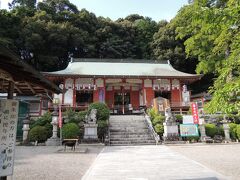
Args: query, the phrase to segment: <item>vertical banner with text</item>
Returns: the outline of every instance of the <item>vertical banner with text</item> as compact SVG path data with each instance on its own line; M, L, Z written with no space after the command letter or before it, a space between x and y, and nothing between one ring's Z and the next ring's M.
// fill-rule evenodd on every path
M199 122L198 110L197 103L192 103L191 105L193 118L194 122L194 124L198 124Z
M3 176L8 176L13 174L14 155L17 126L18 116L19 102L15 100L0 100L0 177Z

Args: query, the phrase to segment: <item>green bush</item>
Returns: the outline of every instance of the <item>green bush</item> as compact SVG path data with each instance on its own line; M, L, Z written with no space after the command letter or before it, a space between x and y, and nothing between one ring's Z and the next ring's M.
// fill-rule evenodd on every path
M220 136L225 137L223 126L219 126L218 128L217 126L217 131L216 135L222 135Z
M165 117L159 114L160 115L155 116L155 117L152 121L153 126L157 125L158 124L163 124L163 123L165 119Z
M64 139L71 138L78 138L80 134L80 130L78 126L79 125L77 125L74 123L68 123L64 125L62 129L62 134Z
M188 136L190 137L186 137L186 141L187 140L191 142L198 142L199 140L199 136Z
M31 125L30 123L30 128L32 128L36 126L44 126L46 124L50 124L52 120L52 117L50 112L48 112L43 115L44 116L39 117L36 121L32 121Z
M236 134L238 139L240 139L240 125L238 124L236 128Z
M34 141L43 142L47 140L47 133L48 133L46 128L43 126L38 126L40 125L36 126L31 129L30 130L29 135L29 139L30 141Z
M78 124L80 121L78 117L77 111L76 113L72 108L69 108L67 109L66 110L63 114L65 119L64 120L65 123L73 123Z
M50 138L52 135L52 127L51 120L52 122L52 117L50 112L48 112L46 113L42 116L37 119L36 121L32 121L32 123L30 123L30 129L31 129L37 126L43 126L46 128L47 132L46 135L47 133L47 138Z
M161 124L156 124L154 127L155 131L160 137L163 136L164 130L164 126Z
M88 109L88 114L90 113L92 109L97 109L97 121L108 120L110 116L110 113L109 109L105 103L96 102L91 104L90 105Z
M153 108L151 108L147 110L147 114L151 117L150 118L152 122L155 118L155 117L159 115L159 113Z
M206 135L211 137L212 139L217 133L217 127L213 124L205 124Z
M107 132L108 134L108 122L106 121L99 121L97 122L98 126L97 130L98 132L98 138L102 140L102 138L103 140L106 134Z
M233 123L229 123L229 128L230 128L229 132L230 130L230 135L231 139L236 140L237 138L237 130L236 132L237 128L237 124Z
M179 114L177 114L176 116L175 114L176 121L180 123L181 125L183 121L183 116Z
M84 122L85 120L86 114L87 116L88 111L81 111L79 112L78 112L77 116L80 122Z

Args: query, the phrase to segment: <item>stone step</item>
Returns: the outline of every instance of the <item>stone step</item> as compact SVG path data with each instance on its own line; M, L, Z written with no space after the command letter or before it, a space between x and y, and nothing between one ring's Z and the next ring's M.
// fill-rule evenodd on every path
M111 114L110 119L142 119L145 117L142 115L115 115L117 116L112 115Z
M111 137L110 139L111 143L113 141L125 141L138 142L142 141L155 140L151 137L143 138L117 138Z
M123 134L113 135L113 134L109 137L112 138L146 138L151 137L152 139L152 135L148 134Z
M154 144L157 142L154 140L145 140L133 141L129 141L125 140L123 141L110 141L110 144L114 145L117 144Z
M151 133L147 130L140 130L142 131L138 130L140 131L123 131L125 132L121 131L110 131L110 136L115 135L138 135L149 134Z
M132 124L141 123L145 123L145 120L126 120L128 121L124 120L120 120L118 121L108 121L111 123L134 123Z
M132 133L143 134L148 134L149 132L149 130L147 129L110 129L110 134L115 134L113 133L118 134L128 134Z
M118 128L137 128L135 129L140 128L144 128L147 126L143 124L132 125L134 124L127 125L123 126L125 125L111 125L113 124L109 125L110 130L111 129Z

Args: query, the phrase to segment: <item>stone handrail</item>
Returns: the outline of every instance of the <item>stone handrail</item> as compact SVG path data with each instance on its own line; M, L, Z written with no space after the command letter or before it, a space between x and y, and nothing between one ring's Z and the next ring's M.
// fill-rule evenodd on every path
M155 141L156 141L156 145L159 143L160 139L159 135L156 133L152 125L152 123L149 116L146 114L145 115L145 121L147 122L148 128L154 137Z

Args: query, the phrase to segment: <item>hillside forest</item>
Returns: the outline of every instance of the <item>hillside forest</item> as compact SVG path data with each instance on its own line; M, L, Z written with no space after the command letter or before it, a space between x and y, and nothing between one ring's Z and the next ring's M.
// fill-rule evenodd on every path
M36 3L36 0L13 0L9 5L10 10L0 10L0 44L9 48L16 52L20 56L22 60L27 62L40 71L53 71L63 69L66 67L71 57L78 58L117 58L138 59L152 59L160 61L170 60L174 68L183 72L203 74L202 80L194 84L190 87L194 93L206 91L212 94L212 100L208 103L207 108L209 112L237 113L240 114L240 41L240 1L232 0L189 0L188 5L182 7L174 18L169 22L165 20L154 21L150 17L146 17L136 14L132 14L124 18L120 18L115 21L104 17L97 17L94 13L84 9L79 9L68 0L46 0L42 2Z

